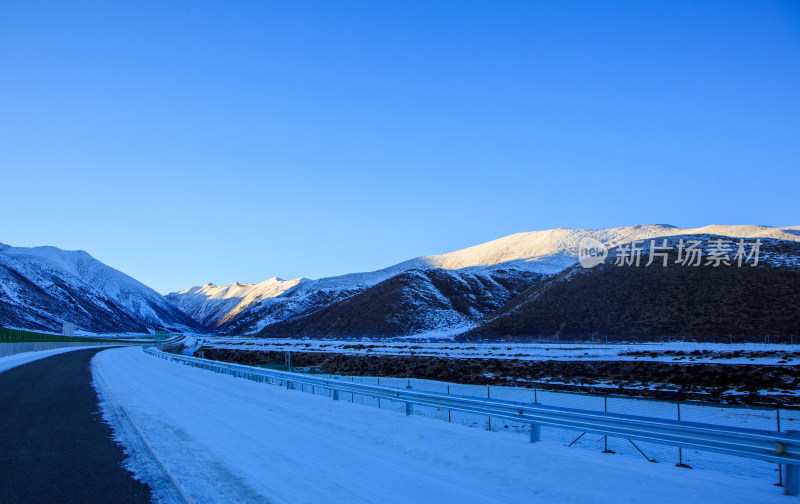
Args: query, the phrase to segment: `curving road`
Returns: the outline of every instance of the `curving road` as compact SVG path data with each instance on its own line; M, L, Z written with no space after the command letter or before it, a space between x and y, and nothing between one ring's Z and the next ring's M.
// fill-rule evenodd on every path
M64 353L23 365L0 373L0 503L148 503L152 500L149 487L137 481L122 466L124 455L122 448L113 441L111 429L104 423L99 409L97 395L91 383L90 361L94 355L104 349L88 349Z

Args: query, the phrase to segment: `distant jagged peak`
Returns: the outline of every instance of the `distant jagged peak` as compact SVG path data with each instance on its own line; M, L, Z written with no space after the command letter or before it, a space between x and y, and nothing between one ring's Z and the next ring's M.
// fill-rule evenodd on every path
M252 297L274 297L296 285L301 282L301 278L286 281L276 276L259 283L236 282L228 285L217 285L210 282L202 286L194 286L174 293L171 295L194 295L209 299L244 299Z

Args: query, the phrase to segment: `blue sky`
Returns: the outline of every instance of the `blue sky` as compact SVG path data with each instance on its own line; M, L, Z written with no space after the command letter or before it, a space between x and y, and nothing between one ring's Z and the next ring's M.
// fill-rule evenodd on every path
M563 227L603 228L644 223L667 223L689 228L709 224L800 225L800 7L797 2L374 2L67 2L7 1L0 4L0 167L4 189L0 241L19 246L48 245L84 250L164 293L204 282L262 281L272 276L310 278L381 268L418 255L448 252L516 232Z

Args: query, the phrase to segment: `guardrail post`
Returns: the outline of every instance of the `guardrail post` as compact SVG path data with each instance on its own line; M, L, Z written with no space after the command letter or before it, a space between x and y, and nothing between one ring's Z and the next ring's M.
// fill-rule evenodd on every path
M800 490L800 466L792 464L783 464L784 472L784 495L797 496ZM800 431L796 430L788 430L784 432L794 438L797 438L800 442Z
M448 409L448 422L451 422L451 411L452 411L449 407ZM447 395L450 395L450 384L448 384L447 387Z
M537 424L530 424L530 437L529 442L532 443L539 442L541 439L541 427ZM536 389L534 389L534 400L533 405L538 405L539 404L537 400L536 393Z
M334 401L338 401L339 399L339 391L335 389L333 389L332 392L332 398Z
M539 425L537 424L531 424L530 437L530 443L540 442L541 438L541 429Z
M604 442L604 450L600 453L611 454L615 454L616 452L608 448L608 437L609 436L605 435L603 436ZM608 396L604 396L604 412L606 413L608 412L607 405L608 407L607 402ZM678 413L678 420L680 420L680 416ZM680 447L679 450L680 452Z
M411 416L413 413L413 404L409 402L406 402L405 407L405 412L406 416ZM407 389L412 389L412 387L409 379L409 383L406 388Z
M784 464L784 495L797 496L800 488L800 466L789 464Z

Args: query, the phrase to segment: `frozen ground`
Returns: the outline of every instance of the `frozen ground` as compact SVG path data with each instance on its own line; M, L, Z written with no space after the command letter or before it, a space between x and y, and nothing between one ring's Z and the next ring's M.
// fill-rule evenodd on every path
M581 450L568 450L560 443L546 441L531 446L518 434L475 429L421 417L408 418L394 412L279 388L175 364L148 356L137 347L100 352L93 361L92 370L105 415L128 452L130 469L151 485L162 500L186 498L194 502L381 503L508 503L512 502L649 503L699 502L714 504L786 502L779 489L763 481L698 470L693 471Z
M800 430L800 411L742 407L684 402L677 406L676 402L622 397L606 397L581 393L566 393L519 387L460 384L418 379L375 377L351 377L341 376L341 380L403 388L410 385L413 389L468 396L487 397L526 403L538 403L546 405L625 414L674 420L680 419L688 421L774 431ZM759 478L772 483L778 482L777 465L738 457L684 448L679 455L678 448L640 441L634 445L622 438L608 438L595 434L583 434L570 430L545 427L541 429L542 439L560 443L564 446L571 445L571 449L583 448L600 452L606 447L621 455L642 459L641 449L650 458L661 464L672 465L682 462L696 469L709 469L734 475ZM485 416L428 407L416 406L415 414L487 430L516 432L526 435L530 427L509 420L495 419ZM358 395L354 397L345 394L344 400L402 412L404 405L400 403L379 403L376 399Z
M514 343L502 342L480 343L461 343L441 341L427 342L395 340L339 340L226 338L197 337L197 344L229 349L328 352L355 354L433 356L460 358L487 358L533 360L619 360L665 362L752 364L777 365L800 363L800 341L795 345L783 344L738 343L734 344L675 342L624 344L586 343ZM641 352L655 353L653 356L634 355ZM698 350L701 355L687 355ZM794 361L785 359L786 354Z

